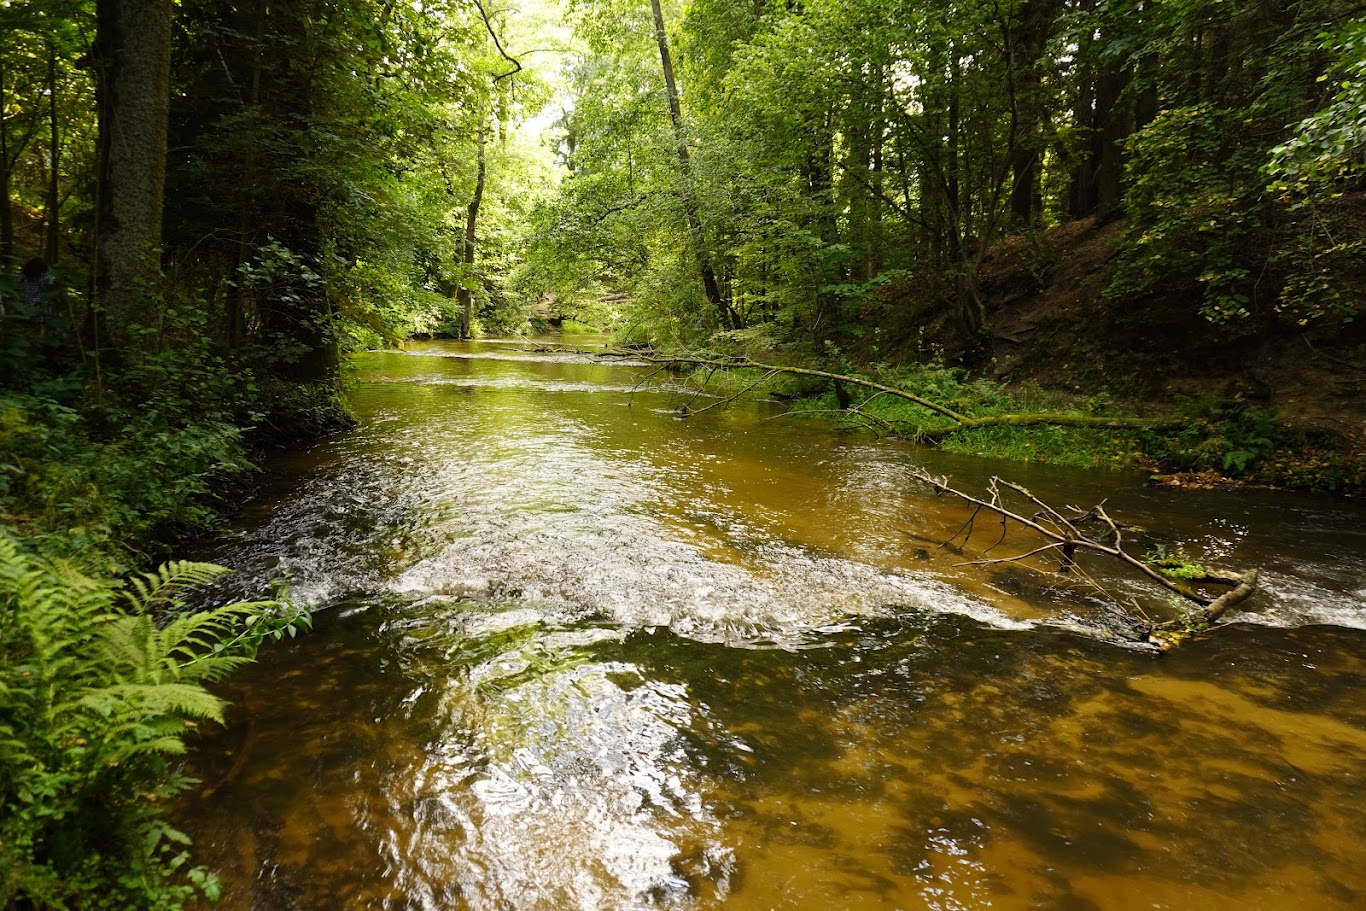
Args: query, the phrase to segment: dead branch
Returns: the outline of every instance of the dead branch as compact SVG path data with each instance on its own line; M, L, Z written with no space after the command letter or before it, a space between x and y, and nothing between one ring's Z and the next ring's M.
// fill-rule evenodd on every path
M961 565L984 566L1019 564L1032 567L1028 558L1051 553L1059 555L1058 573L1076 572L1106 598L1113 612L1134 631L1136 639L1161 650L1172 648L1191 636L1215 626L1229 608L1247 599L1255 591L1258 570L1240 572L1205 570L1201 575L1178 582L1124 550L1124 525L1108 515L1102 503L1085 512L1066 506L1075 515L1068 517L1021 485L995 477L988 483L988 496L984 499L953 487L947 479L917 469L912 476L933 488L937 495L950 494L973 508L968 520L944 542L945 546L965 533L964 546L971 537L975 519L984 509L1001 517L1004 526L1012 523L1043 538L1044 543L1012 557L970 560ZM1123 602L1108 593L1077 567L1076 560L1079 552L1089 552L1112 558L1199 608L1167 622L1153 624L1137 602ZM1006 503L1004 491L1009 491L1035 509L1030 516ZM1212 598L1195 589L1196 585L1228 586L1228 591ZM1101 526L1089 535L1077 526L1084 524ZM999 539L987 552L1001 544Z
M729 403L735 400L771 379L773 373L769 372L734 394L722 398L700 409L690 409L691 402L696 400L696 396L681 408L681 415L686 416L700 414L712 409ZM700 387L697 394L701 394Z

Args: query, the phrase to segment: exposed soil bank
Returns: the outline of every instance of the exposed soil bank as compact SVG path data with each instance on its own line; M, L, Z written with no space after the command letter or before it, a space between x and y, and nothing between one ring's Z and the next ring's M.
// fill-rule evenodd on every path
M1219 401L1222 409L1275 409L1285 429L1303 434L1317 449L1331 448L1360 470L1366 455L1366 318L1341 326L1299 327L1262 304L1248 319L1217 326L1198 315L1198 288L1188 294L1115 301L1104 296L1124 224L1081 220L1043 232L1006 238L984 260L981 287L993 333L986 349L971 350L954 322L947 289L921 277L896 283L864 315L881 329L859 354L871 360L894 361L931 357L967 367L972 373L1012 385L1033 384L1045 389L1085 395L1104 393L1123 403L1178 407L1200 398Z

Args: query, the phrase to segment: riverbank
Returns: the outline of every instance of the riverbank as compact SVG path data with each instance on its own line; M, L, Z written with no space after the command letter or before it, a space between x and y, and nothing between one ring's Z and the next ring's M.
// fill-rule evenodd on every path
M1008 385L958 369L934 365L886 371L889 384L922 394L973 417L1031 414L1057 414L1059 422L1019 426L1006 423L938 435L942 423L926 410L886 396L864 396L849 403L853 411L843 411L835 389L804 396L794 402L794 411L823 417L842 426L920 438L932 438L946 451L1019 461L1092 468L1142 470L1159 481L1198 486L1257 486L1350 495L1366 485L1366 461L1361 450L1361 439L1288 421L1276 410L1214 396L1186 398L1173 402L1117 401L1105 392L1085 397L1027 383ZM1153 427L1077 427L1064 425L1070 419L1153 420Z
M799 353L749 332L726 335L731 351L763 362L796 364L866 378L925 397L972 418L1052 412L1072 420L1149 418L1165 426L1143 429L1001 424L946 433L942 416L898 399L810 378L783 377L764 387L793 402L793 410L852 429L928 439L953 452L1069 466L1144 470L1168 483L1195 486L1260 486L1351 495L1366 483L1366 320L1298 325L1266 302L1243 319L1216 325L1201 316L1179 289L1141 298L1109 294L1124 226L1087 219L1037 233L1008 237L988 251L979 270L979 291L991 330L985 337L963 335L950 289L930 275L903 276L860 298L848 321L819 352ZM754 371L723 378L714 371L705 377L712 391L727 396L760 378Z
M646 356L662 367L693 369L687 384L711 398L680 405L682 414L696 413L748 394L766 394L789 401L789 414L821 420L841 429L928 442L946 451L999 459L1073 467L1147 471L1156 483L1197 487L1251 486L1348 494L1361 489L1365 462L1339 434L1292 426L1271 409L1257 409L1211 397L1168 403L1120 403L1106 394L1079 396L1028 384L1010 386L943 364L857 367L847 361L836 370L758 362L746 357L715 356L701 360L684 355Z
M56 337L13 334L0 352L0 522L38 555L74 561L89 573L118 575L150 567L189 538L212 530L248 489L256 455L269 448L320 436L348 422L338 384L295 384L260 378L247 366L232 367L200 353L163 353L115 373L95 374L88 365L65 362Z
M230 367L205 348L125 354L116 371L76 361L62 325L41 332L21 323L0 337L0 908L104 906L172 910L220 893L215 876L189 859L186 837L168 822L169 809L192 785L179 760L203 725L223 722L225 702L207 688L253 658L262 642L310 628L310 615L272 588L279 600L261 600L264 588L249 594L249 603L188 606L187 596L226 570L204 564L171 562L149 569L216 525L246 489L252 445L316 432L342 416L338 386L261 382L246 366Z
M932 282L910 278L889 284L859 316L874 329L849 343L847 356L853 363L940 363L958 366L970 381L993 383L1023 402L1039 394L1071 402L1083 412L1112 407L1117 413L1174 415L1189 425L1175 434L1132 434L1117 448L1130 450L1137 465L1158 472L1215 473L1231 481L1296 489L1349 493L1363 489L1366 470L1366 319L1299 323L1251 289L1247 316L1217 324L1204 318L1192 304L1202 289L1173 287L1138 297L1111 293L1126 224L1083 219L1048 230L1005 238L986 253L979 273L979 291L991 330L986 342L964 339L941 290ZM980 444L995 455L1031 448L1049 450L1038 440L1009 438ZM1107 439L1099 456L1113 450Z

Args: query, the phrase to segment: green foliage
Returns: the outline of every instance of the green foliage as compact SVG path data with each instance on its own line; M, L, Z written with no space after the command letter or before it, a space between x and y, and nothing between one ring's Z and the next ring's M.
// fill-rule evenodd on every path
M1290 139L1272 149L1263 170L1270 181L1267 189L1284 211L1287 241L1272 254L1271 262L1286 274L1277 309L1304 325L1316 320L1348 322L1361 312L1361 275L1366 266L1366 242L1354 222L1350 191L1366 176L1366 24L1358 22L1323 36L1322 49L1333 63L1318 79L1318 84L1329 84L1337 88L1324 107L1297 124Z
M243 454L242 431L237 425L212 419L188 422L155 406L132 408L95 404L79 410L42 397L0 391L0 499L0 516L49 554L80 555L88 561L128 559L124 545L145 546L172 532L207 528L217 518L212 493L217 483L251 468Z
M186 749L185 737L204 721L222 721L223 702L204 688L252 658L261 643L309 628L309 615L279 600L234 604L196 613L186 610L183 597L224 571L204 564L172 563L121 586L97 580L62 564L31 557L8 534L0 532L0 819L0 906L7 908L66 909L178 909L198 895L216 899L220 888L210 872L189 865L188 839L165 821L169 802L193 783L173 763Z
M192 336L196 320L182 326L169 318L163 332L167 347L136 353L119 373L105 375L105 388L82 386L83 373L53 374L35 366L21 388L0 391L0 517L48 555L80 556L89 565L128 562L128 548L145 547L174 533L208 528L216 519L214 488L252 468L245 458L243 425L254 419L258 390L248 374L230 369L199 342L178 341L171 347L171 337L183 331Z
M1270 409L1247 408L1222 399L1204 398L1186 402L1184 411L1192 418L1186 429L1172 436L1150 436L1147 441L1147 450L1165 464L1189 471L1213 470L1230 477L1248 476L1258 461L1282 447L1290 445L1290 433L1282 428L1278 413Z
M1330 86L1333 93L1324 107L1299 122L1290 139L1272 149L1266 171L1273 178L1272 191L1302 196L1366 174L1366 23L1355 22L1333 32L1323 33L1321 49L1332 62L1330 69L1318 77L1317 84Z
M1125 207L1130 223L1110 295L1118 297L1199 292L1199 312L1216 324L1272 312L1293 325L1342 324L1359 313L1361 268L1366 252L1353 220L1351 199L1366 166L1365 33L1360 21L1342 26L1342 5L1326 0L1273 9L1250 2L1115 4L1107 12L1122 30L1109 43L1138 72L1141 89L1160 95L1158 116L1129 139ZM1185 38L1195 30L1215 33L1213 60L1196 53ZM1244 60L1237 69L1224 66L1228 54Z
M1047 425L1025 426L995 425L956 432L939 442L945 451L996 458L1093 468L1133 468L1140 453L1133 433L1099 429ZM963 369L934 364L875 369L871 376L879 383L899 388L972 417L1018 413L1042 412L1083 415L1114 414L1114 409L1104 397L1089 399L1064 398L1034 389L1012 390L991 381L970 379ZM848 387L857 415L838 415L843 426L882 433L892 432L914 439L937 435L951 425L945 417L905 399ZM818 391L809 388L796 394L808 396L794 405L794 413L826 416L840 412L836 395L827 384Z
M1235 113L1204 104L1164 111L1147 128L1130 138L1128 173L1130 184L1126 199L1129 221L1115 276L1106 293L1112 297L1133 297L1164 289L1200 288L1200 313L1215 323L1250 316L1248 240L1258 229L1260 187L1246 179L1254 171L1246 154L1229 143Z
M1180 549L1172 551L1160 547L1156 550L1144 555L1143 560L1147 565L1168 578L1180 581L1188 581L1205 577L1208 573L1204 566L1200 564Z
M1138 449L1151 464L1166 470L1210 472L1252 483L1304 490L1347 493L1361 488L1366 481L1366 462L1351 441L1324 431L1306 431L1287 425L1275 409L1254 408L1224 399L1206 397L1183 402L1182 411L1190 419L1183 430L1162 434L1146 432L1137 437Z

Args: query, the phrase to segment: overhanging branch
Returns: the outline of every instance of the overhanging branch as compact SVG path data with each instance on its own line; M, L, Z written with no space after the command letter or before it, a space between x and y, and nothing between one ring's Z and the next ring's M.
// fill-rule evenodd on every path
M501 81L514 75L523 69L521 62L509 54L504 48L499 37L481 0L472 0L480 14L481 18L499 53L505 60L513 65L514 69L494 77L495 85Z

